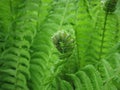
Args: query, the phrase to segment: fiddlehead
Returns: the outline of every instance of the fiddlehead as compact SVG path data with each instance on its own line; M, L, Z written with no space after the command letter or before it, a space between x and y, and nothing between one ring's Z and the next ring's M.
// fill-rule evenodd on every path
M52 40L53 38L53 42L58 51L61 53L62 58L66 57L64 58L66 58L72 55L72 52L74 48L74 40L71 35L64 31L59 31L53 36Z
M114 12L116 9L116 5L118 1L119 0L107 0L105 3L104 10L107 12Z

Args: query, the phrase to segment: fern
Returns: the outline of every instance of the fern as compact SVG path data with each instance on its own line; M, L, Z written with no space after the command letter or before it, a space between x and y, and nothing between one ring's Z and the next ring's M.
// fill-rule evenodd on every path
M28 90L27 84L27 80L30 78L29 67L30 56L29 51L30 43L28 39L26 37L32 34L31 36L33 36L32 29L31 28L31 32L28 27L26 27L29 23L28 24L26 20L26 26L24 25L24 21L22 21L24 17L21 17L21 9L22 11L25 4L25 2L23 1L18 1L14 2L10 0L8 0L7 3L9 7L7 9L10 13L10 16L8 20L9 20L10 20L8 24L8 29L4 29L9 32L10 32L11 29L11 33L7 36L8 40L6 41L5 50L2 52L0 60L1 67L0 71L1 75L0 77L1 79L0 88L6 90L20 90L25 89L23 90ZM3 20L3 24L5 20L7 20L5 17ZM7 17L8 14L9 16L9 13L5 13ZM5 3L3 2L5 1L1 1L1 4ZM3 5L3 11L5 7ZM22 32L25 30L26 30L26 32ZM15 9L18 8L18 10ZM20 13L17 12L20 11ZM18 27L21 26L21 28ZM31 33L29 34L29 31ZM21 4L23 3L24 5Z
M88 5L89 7L87 0L80 0L82 1L78 1L76 7L77 5L76 9L77 7L76 12L76 19L75 17L76 21L75 22L76 24L74 28L75 28L75 36L76 40L77 52L78 56L77 54L79 61L80 59L80 64L82 68L85 64L87 62L85 61L86 59L86 54L84 54L88 52L86 50L88 49L85 47L89 47L89 43L91 43L90 38L91 38L91 34L90 33L93 28L91 24L92 19L91 14L89 10L89 9ZM85 27L83 26L86 25ZM84 19L85 18L87 19ZM87 28L88 27L90 28Z
M0 62L0 90L103 90L120 90L120 77L119 79L120 73L120 33L119 28L120 30L120 0L59 0L0 0Z
M92 33L90 42L89 46L90 45L87 50L87 52L91 53L86 55L88 56L85 57L90 57L86 60L88 61L90 58L92 61L93 62L89 61L93 64L96 63L96 62L101 60L101 59L106 57L106 56L109 52L111 47L113 47L119 40L117 39L119 34L119 22L117 18L118 18L116 13L108 13L104 12L103 7L101 9L101 5L99 2L96 4L97 5L91 8L91 12L92 14L96 13L95 14L93 18L93 30L90 32ZM117 33L117 34L114 33L118 32ZM116 42L113 42L114 41Z
M37 35L36 33L35 39L31 47L32 52L31 53L31 75L32 77L30 85L33 90L40 90L46 88L43 86L43 82L47 83L45 78L47 77L51 77L51 75L54 75L54 67L50 67L53 66L56 62L58 59L59 61L58 57L57 57L52 53L56 52L56 50L52 42L52 36L56 31L61 30L63 25L65 16L68 8L69 2L68 0L66 3L62 1L57 1L55 2L51 2L51 8L49 12L47 13L49 13L46 17L46 18L43 22L39 29L37 31ZM38 69L39 67L40 69L40 70ZM50 69L53 68L52 70ZM46 43L47 41L47 45ZM60 8L61 7L63 8ZM47 72L44 72L45 71Z
M76 74L79 79L80 79L83 86L83 90L93 90L93 87L90 79L86 74L84 71L78 71Z
M68 74L66 77L67 81L70 82L73 88L73 90L79 90L83 89L82 86L80 79L75 75L73 74Z

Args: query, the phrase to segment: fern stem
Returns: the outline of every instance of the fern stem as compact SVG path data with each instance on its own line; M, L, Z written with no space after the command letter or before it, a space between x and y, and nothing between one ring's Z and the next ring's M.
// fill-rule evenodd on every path
M104 41L106 29L107 19L108 15L108 11L107 13L106 11L105 18L103 29L102 36L100 49L99 60L102 58L103 51Z
M37 14L38 19L37 22L36 29L39 30L40 23L39 19L40 15L40 10L41 4L42 2L40 0L39 7Z
M116 44L119 40L119 31L120 33L119 29L119 25L118 16L116 14L116 22L117 20L116 25L116 29L115 34L115 38L114 39Z
M67 0L64 12L63 11L63 16L60 23L59 29L60 31L63 24L66 14L68 6L69 0Z
M76 52L77 56L77 61L81 60L80 59L79 54L80 56L79 49L79 43L78 42L79 40L77 36L78 36L77 27L77 25L76 25L75 29L75 39L76 43L75 41L76 46L76 50L77 54ZM77 3L80 1L78 1L74 4L76 4L76 8L75 21L75 25L76 23L77 24L77 18L78 12L78 8ZM79 66L80 68L80 63Z
M87 9L86 10L89 15L90 19L94 19L93 18L92 16L89 8L90 8L87 0L84 0L84 2L86 6Z
M10 6L11 18L11 25L10 26L12 31L16 30L15 29L13 24L14 18L14 14L13 7L12 0L9 0ZM20 67L19 58L17 61L15 72L15 76L14 76L15 78L14 87L15 85L14 89L17 90L17 81L18 71L19 65ZM20 55L18 56L17 54L18 58Z
M10 6L10 10L12 14L13 12L12 1L10 0L9 0Z
M12 15L11 16L11 21L15 20L14 19L14 11L12 3L12 0L9 0L10 6L10 11Z
M77 34L77 30L75 30L75 38L76 44L77 56L77 61L81 60L80 59L79 54L80 56L79 49L78 47L79 47ZM79 64L79 66L80 66L80 65Z

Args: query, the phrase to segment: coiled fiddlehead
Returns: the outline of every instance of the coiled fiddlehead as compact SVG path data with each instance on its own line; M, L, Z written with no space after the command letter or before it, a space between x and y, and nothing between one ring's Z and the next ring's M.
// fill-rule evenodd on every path
M72 52L74 48L74 38L68 33L64 31L57 31L59 32L55 33L56 34L52 37L54 45L55 45L57 49L62 55L62 57L67 57L71 56Z
M118 0L107 0L105 3L104 11L105 10L107 12L114 12L116 9L116 5Z

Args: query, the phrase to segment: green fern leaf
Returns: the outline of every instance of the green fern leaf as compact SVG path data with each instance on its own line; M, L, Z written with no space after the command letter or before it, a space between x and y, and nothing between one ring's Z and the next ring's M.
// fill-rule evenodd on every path
M86 73L82 71L78 71L76 74L77 76L81 81L83 88L83 90L93 90L93 87L90 79L86 74Z
M91 65L87 65L84 69L83 67L83 71L87 74L90 79L93 86L94 90L101 90L103 87L102 83L103 85L103 82L99 73L95 68L95 67Z

